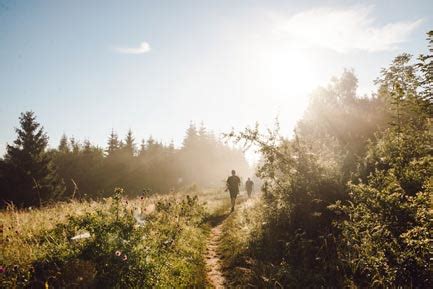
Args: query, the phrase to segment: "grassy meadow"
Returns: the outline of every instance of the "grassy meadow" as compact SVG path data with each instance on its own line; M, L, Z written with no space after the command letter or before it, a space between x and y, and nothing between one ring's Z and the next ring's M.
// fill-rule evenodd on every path
M0 276L1 288L39 287L43 286L79 288L94 287L127 288L154 287L160 288L175 287L207 287L202 256L209 227L207 221L212 213L228 206L227 193L220 190L186 193L174 193L162 196L142 197L131 199L124 198L122 189L117 189L114 195L101 201L73 201L57 203L43 208L18 209L12 206L0 212L2 235L1 263L4 271Z

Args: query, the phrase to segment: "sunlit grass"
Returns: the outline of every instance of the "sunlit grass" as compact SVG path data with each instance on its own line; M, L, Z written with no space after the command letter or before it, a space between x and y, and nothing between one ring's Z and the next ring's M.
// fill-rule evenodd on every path
M248 252L251 244L260 236L261 228L263 221L263 208L264 204L258 195L250 199L240 198L241 203L234 212L229 216L223 226L222 231L223 231L221 241L220 252L223 257L223 265L230 281L230 286L247 286L249 282L255 277L251 276L254 274L251 262L253 260L248 257Z
M165 217L154 211L157 204L165 201L182 201L186 195L197 196L199 203L204 203L207 212L214 213L222 208L228 207L228 193L221 190L204 190L199 192L177 192L162 196L140 197L132 199L124 198L120 200L122 207L133 216L137 215L141 216L152 215L151 222L146 230L147 247L158 249L165 242L160 238L165 238L173 230L181 230L180 233L175 233L177 240L173 251L168 251L158 258L151 257L158 251L149 253L148 261L155 266L154 270L166 284L175 285L179 282L199 284L205 284L204 273L200 271L205 265L196 261L202 259L208 227L205 222L200 228L184 222L179 223L178 217L169 215ZM7 270L19 266L20 270L30 272L37 260L43 260L49 255L52 248L58 240L51 235L54 229L60 224L66 224L71 217L85 216L96 211L108 211L115 200L111 198L107 198L100 201L80 201L74 200L58 203L42 208L35 208L21 209L11 206L0 212L0 219L2 231L2 248L0 264ZM176 273L181 280L172 279ZM60 247L68 243L58 243ZM77 234L82 232L77 230Z
M0 225L3 231L2 257L2 261L6 266L10 265L19 264L23 266L28 266L31 262L39 257L44 250L44 243L39 242L40 236L45 232L52 229L58 224L63 223L67 220L69 216L79 216L100 209L107 209L112 201L110 197L104 201L99 202L93 201L82 201L72 200L68 202L63 202L41 208L37 208L19 209L13 206L9 206L4 210L0 212ZM139 209L145 212L150 210L157 197L150 198L138 198L131 200L124 200L125 204L130 210Z

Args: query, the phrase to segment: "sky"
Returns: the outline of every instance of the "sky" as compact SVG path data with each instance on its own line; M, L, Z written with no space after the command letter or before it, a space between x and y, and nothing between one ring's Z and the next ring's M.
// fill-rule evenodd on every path
M13 143L20 113L29 110L34 111L50 138L50 147L56 147L62 134L104 146L112 128L123 138L131 128L138 142L143 138L152 137L165 143L172 141L179 147L190 123L203 124L217 134L235 129L240 130L258 122L264 127L271 126L277 116L283 134L290 135L296 122L302 115L311 92L319 86L326 85L333 76L338 76L346 68L353 68L359 80L359 95L369 95L375 90L373 81L397 54L407 52L415 55L426 52L425 32L433 28L433 1L253 1L108 1L24 1L0 0L0 155L4 155L6 143Z

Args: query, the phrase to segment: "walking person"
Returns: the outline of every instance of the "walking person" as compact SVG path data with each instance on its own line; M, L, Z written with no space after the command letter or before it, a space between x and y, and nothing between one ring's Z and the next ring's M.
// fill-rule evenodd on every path
M234 210L236 199L236 198L239 193L239 188L241 181L239 177L236 174L235 170L232 170L231 173L232 175L228 177L226 184L227 184L227 189L229 190L231 201L231 212L235 211Z
M252 180L249 177L245 184L245 186L248 196L248 198L250 198L252 193L254 184Z

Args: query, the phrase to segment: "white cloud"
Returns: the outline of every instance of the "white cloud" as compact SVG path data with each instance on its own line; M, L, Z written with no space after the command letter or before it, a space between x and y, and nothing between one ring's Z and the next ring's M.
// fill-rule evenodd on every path
M138 47L118 47L114 48L115 51L119 53L128 54L143 54L149 52L151 49L150 44L146 42L142 42Z
M318 46L334 50L341 53L345 53L354 50L362 50L372 52L392 50L397 48L397 44L406 41L413 30L418 27L422 20L393 22L382 25L376 24L372 15L373 6L359 5L347 8L316 8L298 13L288 18L282 19L278 19L276 31L281 36L288 37L290 41L298 41L308 45Z

